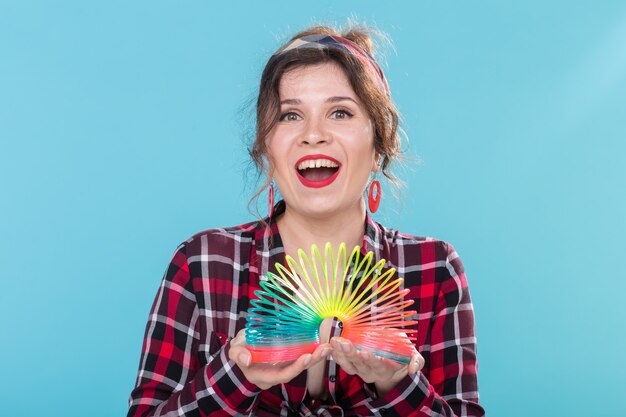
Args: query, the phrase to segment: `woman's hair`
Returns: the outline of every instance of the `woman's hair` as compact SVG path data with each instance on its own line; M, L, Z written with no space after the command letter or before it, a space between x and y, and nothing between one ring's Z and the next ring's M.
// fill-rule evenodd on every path
M354 91L364 106L375 128L374 144L376 153L380 158L380 167L385 177L396 183L396 179L389 169L390 163L400 155L399 116L388 90L381 88L380 80L375 77L365 61L357 57L346 49L330 47L322 48L297 48L281 51L287 45L296 39L312 35L325 35L342 37L355 43L372 58L374 54L374 44L370 35L374 31L365 27L354 27L341 34L329 26L314 26L296 34L269 59L262 74L256 108L256 134L249 152L259 172L266 174L266 181L252 198L253 201L270 183L272 174L266 158L267 152L266 138L279 120L280 110L279 86L282 78L287 72L301 67L332 62L337 64L343 69Z

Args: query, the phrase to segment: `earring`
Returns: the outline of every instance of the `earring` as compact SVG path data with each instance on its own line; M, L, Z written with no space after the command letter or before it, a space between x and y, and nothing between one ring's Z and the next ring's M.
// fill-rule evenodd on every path
M269 218L271 219L273 215L274 207L274 192L273 181L272 181L269 186L268 193L268 204Z
M371 183L369 188L368 197L368 206L371 213L375 213L378 209L380 205L382 193L380 182L375 179Z

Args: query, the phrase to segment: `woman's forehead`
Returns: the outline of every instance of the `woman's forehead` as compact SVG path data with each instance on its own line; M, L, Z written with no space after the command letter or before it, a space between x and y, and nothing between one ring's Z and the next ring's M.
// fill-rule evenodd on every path
M279 86L279 93L282 99L298 98L296 97L287 97L293 95L330 94L334 95L341 94L356 97L348 78L341 66L333 62L298 67L288 71L282 76Z

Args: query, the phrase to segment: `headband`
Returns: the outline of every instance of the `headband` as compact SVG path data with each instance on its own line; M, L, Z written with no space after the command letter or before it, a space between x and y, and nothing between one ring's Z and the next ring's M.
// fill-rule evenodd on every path
M296 38L282 48L277 51L273 56L277 56L294 49L308 48L319 49L336 49L349 54L357 58L371 74L385 93L389 94L389 86L382 70L374 58L370 55L360 46L356 43L343 37L323 34L314 34Z

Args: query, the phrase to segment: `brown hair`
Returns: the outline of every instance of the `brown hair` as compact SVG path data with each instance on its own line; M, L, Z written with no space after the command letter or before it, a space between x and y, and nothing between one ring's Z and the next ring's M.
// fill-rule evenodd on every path
M266 160L267 149L266 138L274 127L280 116L279 86L284 73L299 67L335 62L343 69L354 91L365 107L373 123L375 130L374 144L376 153L380 156L380 167L384 176L393 182L397 181L389 169L390 163L400 155L399 116L388 92L382 89L361 60L348 52L337 48L300 48L274 54L268 61L261 77L256 109L256 135L249 152L258 170L267 175L266 181L253 197L251 201L257 198L271 181L271 173ZM329 26L314 26L298 33L291 38L289 42L307 35L321 35L340 36L357 44L372 57L374 54L374 45L370 35L374 31L365 27L354 27L341 34Z

